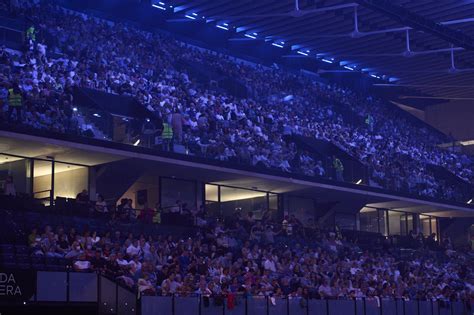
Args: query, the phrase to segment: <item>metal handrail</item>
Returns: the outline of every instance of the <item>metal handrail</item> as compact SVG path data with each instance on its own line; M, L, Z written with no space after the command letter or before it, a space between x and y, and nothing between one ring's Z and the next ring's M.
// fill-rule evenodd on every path
M51 192L51 189L46 189L48 190L45 190L33 192L33 194L45 193L46 192Z

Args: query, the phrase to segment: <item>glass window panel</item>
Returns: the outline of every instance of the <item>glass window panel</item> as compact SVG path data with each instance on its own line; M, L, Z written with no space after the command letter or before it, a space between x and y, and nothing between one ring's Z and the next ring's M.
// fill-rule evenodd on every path
M378 233L378 227L379 223L378 218L378 211L377 209L369 208L365 208L360 211L359 217L360 225L360 229L361 231Z
M161 203L163 208L170 208L176 205L178 199L182 204L186 203L189 208L196 207L196 183L192 181L181 180L177 179L166 178L162 178L161 185Z
M197 187L197 207L201 207L199 206L204 205L205 200L202 199L206 197L202 195L204 194L203 190L205 190L205 186L201 183L198 183L196 187Z
M407 217L406 213L402 213L400 216L400 235L407 235Z
M390 235L406 235L406 212L388 211L389 217L388 216L389 227L389 231Z
M408 225L407 235L412 231L414 230L414 225L413 214L408 213L407 217L407 221Z
M270 308L270 314L288 314L287 310L289 307L289 314L294 315L307 315L308 313L308 300L300 297L298 298L290 298L289 300L283 299L281 301L277 301L275 307Z
M218 202L218 186L216 185L205 184L205 197L206 201L209 201Z
M174 302L175 310L175 314L198 314L199 312L199 297L175 297Z
M316 211L314 201L313 199L299 197L289 196L288 211L290 215L294 215L302 224L306 226L311 222L314 222L316 218Z
M144 315L167 314L172 314L173 307L172 305L173 301L172 297L164 296L141 296L141 314Z
M220 217L221 215L220 207L218 202L208 201L206 201L206 213L211 217Z
M244 216L251 211L256 219L261 219L264 212L267 208L267 194L264 192L250 190L230 187L221 186L220 190L221 192L221 207L223 216L233 216L237 212Z
M278 194L268 193L268 197L269 209L264 216L266 221L271 220L269 221L277 222L281 222L283 219L283 213L279 211L279 198Z
M87 167L68 164L64 163L56 162L54 169L54 191L55 197L75 198L79 192L85 189L88 190L88 169Z
M136 305L137 301L136 294L132 291L128 289L118 286L117 303L117 315L133 315L137 314L136 309Z
M338 314L353 315L355 310L354 306L354 302L350 300L329 300L328 303L329 312L326 314L334 315Z
M52 185L52 161L34 160L33 183L33 196L37 199L42 200L45 205L49 205L49 201Z
M437 240L438 239L437 230L438 232L437 227L437 218L433 217L431 217L431 233L435 233L436 235L435 239Z
M39 271L37 274L37 286L36 290L37 294L37 301L60 302L65 302L67 299L67 272L51 272Z
M387 236L388 235L388 231L387 214L386 216L387 211L383 210L379 210L379 225L380 233L383 235Z
M335 218L335 223L340 229L347 230L355 230L356 223L355 216L355 215L350 214L336 213Z
M249 314L267 314L267 302L266 297L262 296L254 296L254 297L247 300L248 315Z
M97 302L97 273L90 273L70 272L69 287L70 301L75 302Z
M117 301L116 292L116 286L117 284L107 278L101 276L100 293L99 309L101 314L117 314L115 309Z
M276 194L269 193L269 208L272 209L277 210L278 208L278 195Z
M420 232L425 236L431 235L430 234L430 217L425 215L420 215Z
M31 185L30 163L31 163L29 159L25 159L20 157L16 157L0 154L0 194L13 194L18 195L25 194L29 194ZM14 184L7 183L10 177Z

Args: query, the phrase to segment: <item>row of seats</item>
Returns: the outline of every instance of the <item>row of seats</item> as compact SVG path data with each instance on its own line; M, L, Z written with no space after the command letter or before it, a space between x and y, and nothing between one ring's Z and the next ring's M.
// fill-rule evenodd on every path
M70 259L53 257L36 256L32 256L28 254L23 254L2 252L0 255L0 263L3 269L19 269L26 270L30 269L39 270L58 271L62 271L67 270L71 263Z

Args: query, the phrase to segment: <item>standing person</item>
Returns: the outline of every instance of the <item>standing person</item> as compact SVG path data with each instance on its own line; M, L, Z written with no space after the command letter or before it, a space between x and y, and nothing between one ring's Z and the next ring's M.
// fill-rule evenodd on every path
M9 92L7 86L0 84L0 120L8 119L7 115L8 105L8 96ZM5 62L6 64L6 61L3 61L0 55L0 63Z
M90 200L89 198L89 194L87 190L85 189L84 189L79 193L77 194L76 199L76 203L81 204L89 204Z
M142 133L143 133L145 139L146 147L150 148L154 145L155 137L156 129L155 131L155 126L152 121L148 118L147 118L143 125L142 129Z
M340 159L333 155L333 166L335 170L336 180L339 181L344 181L343 175L344 167Z
M153 221L154 209L148 206L148 203L145 203L143 209L141 209L138 219L145 223L152 223Z
M13 180L13 178L10 174L9 177L8 175L4 184L4 195L9 196L16 196L16 189Z
M155 125L155 138L154 143L156 147L161 147L163 146L163 142L162 135L164 126L163 123L163 119L161 115L161 113L157 112L155 115L154 123Z
M28 43L30 51L31 50L33 50L36 39L36 34L37 32L35 27L33 26L35 25L31 25L26 31L26 36Z
M31 25L26 31L26 35L27 39L33 41L33 43L36 39L36 30L34 26L35 25Z
M175 141L180 144L182 143L183 133L183 125L185 121L179 109L177 108L173 114L171 116L171 124Z
M13 87L8 90L8 117L10 120L13 113L13 111L15 111L17 124L18 123L20 123L22 118L22 113L23 99L20 88L19 88L18 84L14 84Z
M375 121L372 115L368 114L366 119L365 122L366 123L368 127L370 132L373 132L374 129L374 125Z
M99 194L97 197L97 201L95 203L95 209L96 213L100 216L106 216L108 212L107 204L103 196Z
M172 151L173 143L173 130L169 124L167 123L163 123L163 130L161 135L162 139L163 149L165 151Z
M76 195L76 204L78 208L78 210L84 213L88 212L89 210L90 203L90 199L88 191L85 189Z

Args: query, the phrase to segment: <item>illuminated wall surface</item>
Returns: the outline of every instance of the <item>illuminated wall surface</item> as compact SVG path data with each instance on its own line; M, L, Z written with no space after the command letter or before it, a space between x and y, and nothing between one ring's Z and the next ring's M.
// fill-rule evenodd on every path
M55 197L60 197L75 198L79 192L88 187L88 167L56 162L54 168L54 179ZM0 155L0 186L2 189L7 176L12 176L14 181L15 186L17 193L28 193L30 188L31 174L31 160L12 156ZM33 170L33 189L34 197L39 199L48 197L52 186L52 161L35 160Z
M232 216L236 212L240 212L243 216L252 211L258 220L262 216L264 211L268 209L277 211L278 207L278 198L276 194L269 193L267 201L267 192L224 186L220 186L220 206L219 203L219 186L215 185L205 184L205 197L207 206L211 213L220 214L226 216Z

